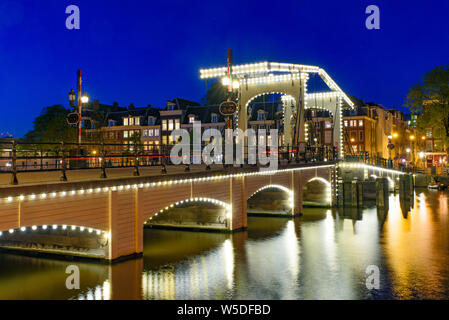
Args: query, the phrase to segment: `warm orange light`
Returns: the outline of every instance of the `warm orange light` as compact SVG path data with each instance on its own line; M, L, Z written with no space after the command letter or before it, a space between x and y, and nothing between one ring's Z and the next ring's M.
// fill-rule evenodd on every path
M425 136L422 136L421 139L424 140L426 139Z
M411 140L414 140L415 138L414 134L413 136L412 134L410 137Z
M356 140L353 138L351 138L351 142L354 142Z
M393 137L395 138L399 135L397 133L393 133Z

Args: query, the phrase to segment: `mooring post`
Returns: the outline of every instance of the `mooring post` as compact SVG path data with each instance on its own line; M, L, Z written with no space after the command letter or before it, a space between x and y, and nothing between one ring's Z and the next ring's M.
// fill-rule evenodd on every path
M389 194L388 191L388 180L385 178L377 178L376 181L376 203L377 207L382 208L386 210L388 210L389 206L388 199Z
M65 151L65 147L64 142L61 142L61 174L60 181L67 181L66 170L66 164Z
M17 172L16 160L17 156L16 152L17 152L16 142L17 141L13 140L12 146L11 163L11 171L12 177L11 175L11 180L10 184L14 185L18 185Z

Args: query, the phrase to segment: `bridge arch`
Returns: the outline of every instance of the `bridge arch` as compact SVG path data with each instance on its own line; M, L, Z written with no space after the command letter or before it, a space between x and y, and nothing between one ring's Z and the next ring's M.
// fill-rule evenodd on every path
M321 206L327 207L331 205L332 199L332 189L331 191L332 186L329 181L322 177L317 176L311 178L305 182L302 188L303 200L303 206L318 206L323 207Z
M291 213L292 209L294 206L294 193L291 189L279 184L269 184L261 187L251 194L249 196L247 202L247 212L249 213L284 214ZM264 191L273 191L273 189L280 191L288 197L286 199L275 192L274 195L272 193L264 193Z
M144 223L144 225L157 226L201 228L214 229L227 229L231 225L232 219L232 205L220 200L206 197L191 197L173 203L152 214ZM179 210L183 211L179 214L174 210ZM196 206L201 206L201 208L196 208ZM196 210L191 210L193 206ZM216 209L220 209L217 213Z
M108 232L103 230L84 226L70 225L63 224L63 225L54 224L48 225L44 224L42 225L22 226L19 228L11 228L6 230L0 231L0 237L5 234L23 233L28 231L29 232L36 231L34 232L45 231L49 231L53 230L58 231L77 231L81 233L91 234L96 235L104 235L105 237L109 237Z

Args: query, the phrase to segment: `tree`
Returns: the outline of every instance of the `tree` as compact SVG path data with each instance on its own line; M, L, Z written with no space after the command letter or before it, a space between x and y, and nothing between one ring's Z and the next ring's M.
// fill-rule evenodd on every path
M202 100L203 104L208 105L215 105L219 104L224 101L227 100L228 96L227 86L224 86L220 81L216 81L211 85L206 94L203 98ZM235 100L236 96L235 92L231 98Z
M434 136L434 138L441 138L445 144L449 139L449 66L438 66L430 70L424 74L422 82L416 84L412 87L407 95L405 106L409 108L412 114L418 115L417 120L417 129L421 132L425 132L425 128L433 128L435 133L440 136Z
M70 127L67 122L66 117L70 111L61 105L52 105L54 106L45 107L37 118L33 122L33 129L26 134L24 138L25 142L62 142L60 141L69 142L76 142L77 132L76 128Z

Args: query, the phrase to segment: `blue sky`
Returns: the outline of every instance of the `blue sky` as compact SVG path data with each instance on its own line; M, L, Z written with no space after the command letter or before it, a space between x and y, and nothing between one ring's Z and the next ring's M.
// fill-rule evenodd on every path
M116 101L125 106L133 103L137 106L163 106L167 100L177 96L199 101L205 92L205 83L199 79L199 68L226 64L226 49L233 48L235 63L276 61L318 65L326 69L345 92L362 99L382 104L387 107L401 107L411 85L419 81L423 73L436 65L448 64L449 50L449 3L445 1L343 1L280 1L158 1L130 0L126 1L80 0L0 0L0 102L3 113L0 119L0 132L10 131L18 138L32 128L32 122L45 106L56 104L68 105L67 92L76 86L76 69L83 69L83 86L92 98L108 104ZM380 30L365 29L365 9L370 3L380 7ZM81 13L81 30L67 30L65 8L72 4L78 5Z

